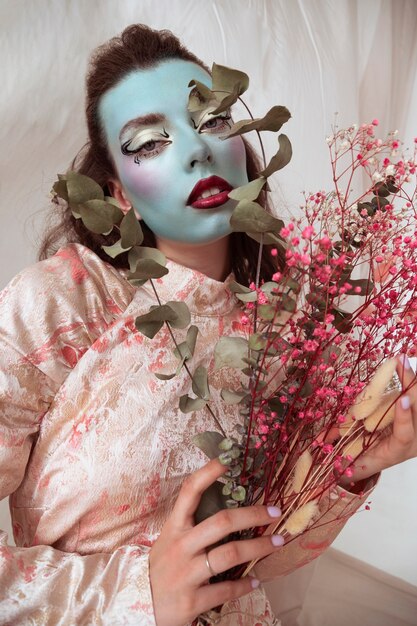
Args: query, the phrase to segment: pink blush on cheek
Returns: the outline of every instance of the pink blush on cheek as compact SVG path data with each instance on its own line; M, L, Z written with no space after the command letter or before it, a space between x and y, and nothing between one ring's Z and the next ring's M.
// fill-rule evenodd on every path
M232 162L234 166L238 167L242 160L242 159L246 160L246 154L244 144L241 137L235 137L230 139L226 140L230 153L230 157Z
M154 196L160 186L157 182L158 178L155 171L155 176L150 167L146 167L146 174L143 170L141 173L141 165L133 162L135 161L130 158L120 166L120 172L122 184L126 187L127 191L137 194L145 198Z

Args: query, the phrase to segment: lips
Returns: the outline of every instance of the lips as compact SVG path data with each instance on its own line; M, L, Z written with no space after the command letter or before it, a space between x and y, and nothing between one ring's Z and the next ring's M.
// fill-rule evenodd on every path
M217 176L212 176L208 178L200 180L193 189L187 201L187 205L195 208L204 209L214 208L220 206L229 200L228 194L233 188L227 181Z

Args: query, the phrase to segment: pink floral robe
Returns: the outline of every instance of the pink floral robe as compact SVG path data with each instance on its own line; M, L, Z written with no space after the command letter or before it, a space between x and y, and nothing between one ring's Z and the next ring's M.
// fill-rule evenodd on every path
M153 372L173 372L177 364L166 327L151 341L136 331L133 320L156 302L149 284L136 290L119 271L103 262L87 248L74 243L60 250L55 256L20 273L1 294L0 341L0 498L9 497L16 548L7 546L5 532L0 537L0 623L11 625L155 625L148 567L148 553L172 507L185 476L202 466L207 459L191 442L196 433L216 427L207 411L184 414L178 410L178 396L190 391L190 382L184 370L171 381L159 381ZM235 335L245 332L239 323L241 310L226 285L169 261L169 275L156 282L161 301L185 300L200 331L192 367L212 363L213 348L220 334ZM276 623L262 588L224 607L221 625L271 625ZM234 374L223 370L211 373L213 407L227 433L232 435L237 419L236 407L228 407L219 401L220 388L235 385ZM303 547L292 541L283 555L281 574L314 558L329 544L328 540ZM359 497L349 495L353 511L361 503ZM187 331L175 330L179 342Z

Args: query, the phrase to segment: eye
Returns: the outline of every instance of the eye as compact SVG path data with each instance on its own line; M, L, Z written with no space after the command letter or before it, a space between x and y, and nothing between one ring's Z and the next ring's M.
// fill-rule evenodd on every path
M168 134L164 128L163 133L155 133L155 137L143 141L144 137L135 137L122 144L121 149L123 155L135 155L135 162L138 162L142 159L148 159L159 155L171 142ZM161 139L157 138L161 136Z
M231 127L230 121L232 116L228 115L222 115L220 116L212 117L200 126L199 132L212 132L216 133L223 132Z

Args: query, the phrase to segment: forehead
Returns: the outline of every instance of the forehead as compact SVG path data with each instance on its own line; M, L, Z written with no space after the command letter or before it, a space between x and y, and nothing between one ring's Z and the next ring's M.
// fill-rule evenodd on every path
M137 117L153 113L161 113L169 117L176 114L187 113L188 98L190 91L188 85L191 80L195 79L211 87L211 79L207 72L197 64L187 61L176 59L171 59L163 62L153 68L135 71L129 74L102 96L99 105L99 114L107 134L108 139L113 140L127 122Z

